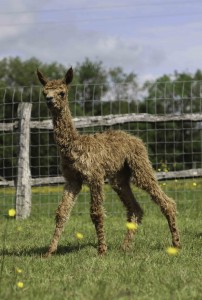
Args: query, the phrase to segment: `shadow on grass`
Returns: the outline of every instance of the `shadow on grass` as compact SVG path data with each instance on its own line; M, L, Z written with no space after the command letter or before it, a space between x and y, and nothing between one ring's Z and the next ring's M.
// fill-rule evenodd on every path
M14 250L16 249L10 250L6 249L0 250L0 255L1 257L10 256L16 256L20 257L21 256L38 256L43 257L43 255L47 252L48 248L49 247L33 247L35 248L28 249ZM97 248L97 245L92 243L88 243L80 245L76 244L66 246L60 245L57 250L53 255L56 256L65 255L69 253L74 253L79 252L79 251L88 247Z

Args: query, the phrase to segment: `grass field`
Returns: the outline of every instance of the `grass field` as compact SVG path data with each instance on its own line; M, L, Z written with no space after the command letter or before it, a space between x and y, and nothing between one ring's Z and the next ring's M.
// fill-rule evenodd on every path
M177 201L179 214L178 221L182 239L183 249L176 255L170 255L165 251L170 244L170 235L166 221L162 216L158 208L147 199L143 203L145 214L142 225L138 228L136 236L130 251L125 253L119 249L126 229L123 211L118 202L113 202L116 214L108 214L105 220L105 226L108 245L108 254L100 259L97 255L95 231L88 214L75 212L83 212L83 204L78 202L77 206L62 235L57 253L49 259L43 259L42 255L48 246L54 227L54 218L39 213L39 209L36 205L32 218L22 221L18 221L12 218L0 217L0 299L48 299L70 299L87 300L96 299L100 300L117 299L166 299L202 299L202 220L202 209L201 180L198 180L195 186L191 180L186 182L187 188L183 190L170 188L177 183L170 182L163 188L173 190L173 196L178 195ZM83 239L79 241L75 236L77 232L83 233ZM33 192L33 197L37 197L37 191ZM45 204L40 210L46 210ZM107 204L109 199L105 199Z

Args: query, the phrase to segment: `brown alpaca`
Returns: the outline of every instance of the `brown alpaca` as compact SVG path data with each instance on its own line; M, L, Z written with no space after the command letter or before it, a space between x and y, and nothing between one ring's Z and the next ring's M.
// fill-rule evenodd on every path
M137 202L131 190L130 183L131 180L140 188L148 193L156 204L160 206L162 212L167 219L172 237L172 242L174 247L180 247L180 242L179 233L176 224L176 207L175 202L164 193L160 187L156 178L148 157L147 151L143 143L139 138L130 135L123 131L115 131L111 130L101 133L85 135L80 135L74 126L68 104L66 100L68 95L68 86L71 82L73 78L73 71L71 67L67 72L63 80L55 80L49 81L38 69L37 74L39 79L43 86L43 93L47 102L47 105L52 115L54 130L55 141L60 150L62 171L66 182L61 202L56 212L56 228L49 248L45 256L47 257L57 250L58 242L64 227L65 222L69 217L75 202L76 197L80 191L83 183L87 184L90 189L91 198L90 215L96 230L98 241L98 253L101 255L105 253L107 249L105 238L103 223L104 219L103 206L103 186L105 178L107 178L125 206L127 211L127 222L140 223L143 215L143 211ZM135 232L128 229L123 244L123 248L127 250Z

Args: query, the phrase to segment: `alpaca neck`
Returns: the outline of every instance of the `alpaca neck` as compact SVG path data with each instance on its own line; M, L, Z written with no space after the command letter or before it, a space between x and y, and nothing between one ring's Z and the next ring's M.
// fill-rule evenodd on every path
M55 140L56 144L60 147L61 151L64 152L61 150L65 149L65 153L71 145L71 143L75 140L78 135L78 133L74 126L74 125L72 121L72 117L70 111L68 107L65 107L61 112L55 115L53 113L53 123Z

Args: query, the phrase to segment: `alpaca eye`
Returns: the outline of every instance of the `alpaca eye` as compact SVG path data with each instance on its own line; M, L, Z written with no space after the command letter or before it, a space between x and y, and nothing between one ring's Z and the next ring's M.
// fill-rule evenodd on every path
M60 92L59 95L63 98L65 94L64 92Z

